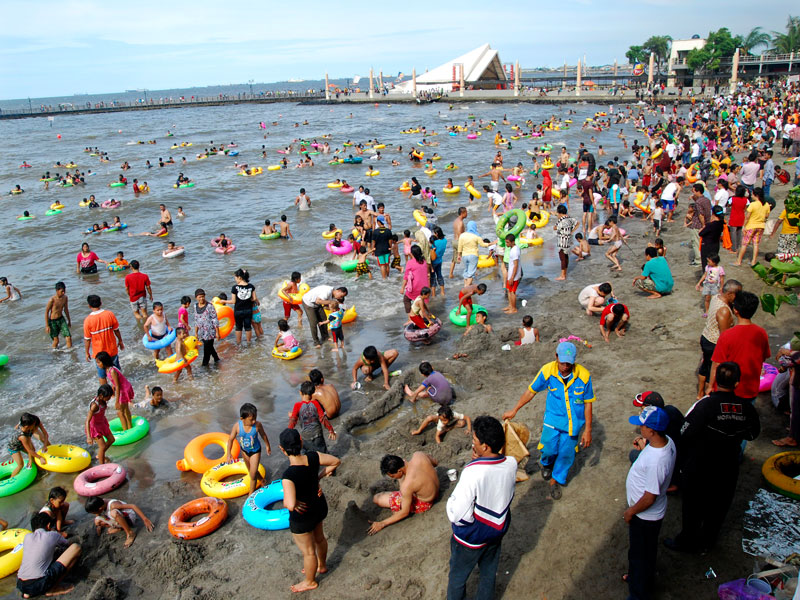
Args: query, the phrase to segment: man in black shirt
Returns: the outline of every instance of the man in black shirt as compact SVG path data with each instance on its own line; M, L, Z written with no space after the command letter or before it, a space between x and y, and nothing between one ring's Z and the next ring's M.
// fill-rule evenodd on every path
M392 231L386 227L386 218L382 215L378 215L376 221L378 227L372 231L372 242L374 245L374 251L377 258L380 269L383 279L386 279L389 273L391 258L390 248Z
M668 549L684 552L705 552L714 546L736 490L743 441L756 439L760 432L760 421L753 404L736 396L734 392L741 375L739 365L731 361L718 365L716 377L717 390L697 402L687 413L681 435L682 469L682 530L674 539L666 538L663 543Z

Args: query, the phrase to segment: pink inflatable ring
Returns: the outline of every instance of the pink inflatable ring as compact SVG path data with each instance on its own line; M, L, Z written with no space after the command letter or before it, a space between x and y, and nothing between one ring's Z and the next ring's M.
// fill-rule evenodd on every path
M80 474L74 481L74 489L79 495L87 497L105 494L120 486L125 481L127 474L126 470L123 466L113 463L109 463L91 468Z
M326 245L326 248L329 253L336 255L344 255L352 252L353 248L352 243L348 240L341 240L340 246L334 246L333 244L334 240L330 240Z
M772 365L763 362L760 379L759 392L770 391L772 383L778 374L778 369Z

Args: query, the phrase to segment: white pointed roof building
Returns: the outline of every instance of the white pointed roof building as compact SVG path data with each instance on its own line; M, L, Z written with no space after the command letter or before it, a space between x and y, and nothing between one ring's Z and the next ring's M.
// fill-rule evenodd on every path
M459 84L460 74L460 66L463 65L465 87L472 87L476 89L495 89L498 81L508 81L497 50L493 50L488 43L422 74L417 76L417 91L426 91L440 89L449 91ZM413 84L410 80L397 85L393 91L401 93L411 93Z

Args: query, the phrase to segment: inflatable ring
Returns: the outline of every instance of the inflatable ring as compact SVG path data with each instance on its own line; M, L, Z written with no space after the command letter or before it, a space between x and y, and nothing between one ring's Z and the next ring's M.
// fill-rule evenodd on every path
M275 347L273 348L271 353L273 357L278 358L284 360L292 360L302 355L302 349L298 346L293 346L290 350L281 352Z
M270 234L260 234L259 237L262 240L269 240L276 239L280 238L280 232L277 232L277 231Z
M23 490L32 484L36 477L38 471L37 466L29 461L16 476L10 478L10 475L16 467L16 462L12 459L7 461L0 463L0 497L4 497L12 495Z
M239 460L232 463L221 463L205 472L201 480L201 489L207 496L226 499L239 497L249 493L250 484L249 467L246 462ZM241 478L230 481L222 481L226 478L238 474L242 475ZM263 478L266 472L263 465L259 465L258 471Z
M449 166L445 167L445 170L457 170L459 167L456 165L451 165L453 166L447 165Z
M0 354L0 368L4 367L8 364L9 360L9 359L8 355L2 354Z
M87 470L80 474L75 480L73 486L75 490L79 495L87 497L103 495L119 487L125 480L127 476L126 469L121 465L113 463L107 463Z
M278 293L278 297L285 302L294 305L298 305L301 303L303 295L310 289L308 283L300 283L298 286L298 292L287 295L282 291L286 286L291 283L289 280L284 280L281 289Z
M174 353L163 360L156 360L156 364L159 373L168 374L176 372L184 368L187 364L191 364L199 356L196 348L187 351L183 359L177 359L177 355ZM222 329L220 327L220 334L222 333Z
M460 192L460 186L454 186L450 188L443 188L443 192L447 194L455 194Z
M543 210L539 212L539 218L534 219L530 219L528 222L529 225L533 226L535 225L537 229L540 229L546 225L549 221L550 215L548 211Z
M107 266L108 270L112 272L117 272L122 271L130 267L127 265L118 265L113 263L109 263Z
M35 216L21 216L16 218L18 219L16 220L22 221L26 221L31 220L35 218Z
M150 428L149 423L144 417L138 416L132 416L132 428L123 431L119 417L109 421L110 429L115 438L113 446L122 446L134 443L145 437L149 432Z
M267 167L268 172L269 171L276 171L281 169L281 165L271 165Z
M224 339L230 334L234 327L235 322L233 310L229 305L221 304L218 297L214 297L212 300L212 304L217 312L218 324L220 332L220 339Z
M184 458L176 461L176 468L181 471L192 471L196 473L202 474L215 466L228 459L227 452L227 445L229 438L229 434L218 432L211 432L195 437L185 446L184 453ZM207 447L214 444L220 446L223 450L223 456L217 459L210 459L205 456L204 451ZM240 446L238 440L234 439L231 451L231 458L238 459L240 454Z
M528 246L539 246L543 244L544 240L542 237L531 238L520 236L519 238L519 242Z
M195 182L187 182L189 183L184 183L179 185L177 184L173 184L173 188L182 188L180 189L186 188L190 188L195 186Z
M663 151L663 149L662 148L658 148L651 156L650 158L654 160L660 157Z
M59 210L59 211L65 208L65 206L64 205L57 202L52 204L51 203L50 209L55 210Z
M551 161L547 160L542 163L541 168L547 170L554 168L555 164Z
M504 240L507 235L510 234L516 238L525 227L527 222L527 218L524 212L520 209L513 209L503 214L499 220L496 227L496 233L499 239ZM512 216L516 216L517 218L516 224L510 229L505 228Z
M335 237L336 233L342 233L342 229L334 229L336 230L330 231L330 230L322 232L322 237L326 239L332 239Z
M0 552L10 551L3 555L0 559L0 579L4 578L18 571L21 565L23 554L23 539L32 531L25 529L11 529L0 532Z
M348 185L349 186L344 186L340 188L340 192L345 194L350 193L354 191L354 189L352 186Z
M478 260L477 267L480 268L488 268L495 267L497 263L493 256L485 255L481 255Z
M647 205L643 204L643 199L637 192L637 196L634 200L634 205L645 214L650 214L651 210Z
M101 231L106 232L116 232L127 228L127 224L123 223L120 224L120 225L103 230Z
M162 257L167 259L174 258L181 256L185 254L185 248L181 248L171 251L166 250L162 252Z
M692 184L697 182L699 178L699 163L693 163L687 171L685 176L687 181Z
M427 218L424 213L416 209L415 209L412 214L417 223L422 226L425 226L427 222Z
M800 500L800 479L793 478L790 473L796 473L800 465L800 451L789 451L777 454L767 459L762 467L762 474L769 488L778 493L785 496L796 500Z
M241 171L237 173L238 175L243 176L253 176L264 173L263 172L263 168L261 167L256 167L252 169L251 168L250 173L242 172Z
M91 455L85 450L77 446L64 444L55 444L48 446L47 451L39 450L38 453L46 459L47 463L42 463L39 459L35 459L37 466L48 471L63 473L71 473L81 471L89 466L91 462Z
M474 198L479 199L482 197L482 194L473 187L475 186L465 184L465 188Z
M398 191L406 192L411 190L411 188L408 184L408 182L403 182L403 183L400 187L396 188L398 189Z
M466 309L462 306L456 306L450 311L449 316L450 322L459 327L464 327L467 325L466 320ZM477 304L473 304L470 325L474 325L476 323L475 316L478 311L488 315L488 312L486 308Z
M354 305L345 311L342 320L342 324L346 324L354 321L357 317L357 313ZM332 312L326 309L325 310L326 316L329 316Z
M425 170L424 173L428 175L433 175L437 173L437 169L436 168L432 168L432 169Z
M114 182L110 184L109 183L109 187L124 187L128 184L127 183L117 181L119 182Z
M352 260L352 261L348 261L344 262L341 264L341 268L343 272L354 272L357 267L358 260Z
M378 176L380 173L380 171L378 170L373 170L365 172L365 176L374 177L374 176Z
M62 213L62 211L60 210L54 210L52 209L45 212L46 217L47 216L52 216L57 215Z
M406 325L403 331L404 337L409 341L414 342L426 340L431 338L440 331L442 324L441 320L437 318L433 318L432 322L429 322L428 327L424 329L419 329L413 324Z
M763 362L761 372L759 388L759 392L763 392L770 391L772 383L778 374L778 369L772 365Z
M328 183L327 186L328 188L337 189L338 189L344 186L343 185L340 181L339 183L331 182L332 183Z
M335 240L331 240L326 243L326 250L331 254L340 256L347 254L353 251L353 247L352 243L348 240L341 240L339 247L333 245L334 241Z
M247 523L256 528L264 530L283 530L289 528L289 510L285 508L270 510L266 508L273 503L283 501L284 496L282 480L275 480L266 487L261 488L249 496L242 509L242 516Z
M142 342L145 348L152 350L162 349L171 345L176 339L176 328L171 328L162 338L152 341L149 340L147 332L143 335Z
M386 144L377 144L372 147L377 150L386 148Z
M553 198L558 199L562 198L561 197L561 193L559 189L553 188L551 190L551 194Z
M217 530L226 520L228 510L226 501L210 497L204 497L185 503L173 512L168 521L168 530L175 538L187 540L200 538ZM204 514L208 515L196 521L189 521L194 517Z

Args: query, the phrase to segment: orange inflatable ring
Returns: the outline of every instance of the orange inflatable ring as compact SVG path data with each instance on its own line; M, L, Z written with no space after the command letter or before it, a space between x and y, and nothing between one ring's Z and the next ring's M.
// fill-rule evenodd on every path
M168 523L168 529L174 537L186 540L199 538L214 532L223 524L227 517L227 503L223 500L210 497L203 497L186 503L173 512ZM208 515L196 521L189 521L194 517L203 514Z
M215 444L221 447L224 453L227 453L228 434L219 432L211 432L196 437L187 444L184 450L184 458L177 461L175 466L181 471L192 471L196 473L202 474L218 464L228 459L226 454L219 458L215 459L210 459L205 456L204 451L206 447ZM238 459L240 454L240 446L238 440L234 440L231 453L231 458Z
M693 163L689 168L686 173L686 178L688 182L692 184L697 182L699 177L699 167L698 163Z
M219 298L215 297L211 301L217 313L220 332L220 339L223 339L229 335L233 329L235 323L233 310L229 305L221 304Z

